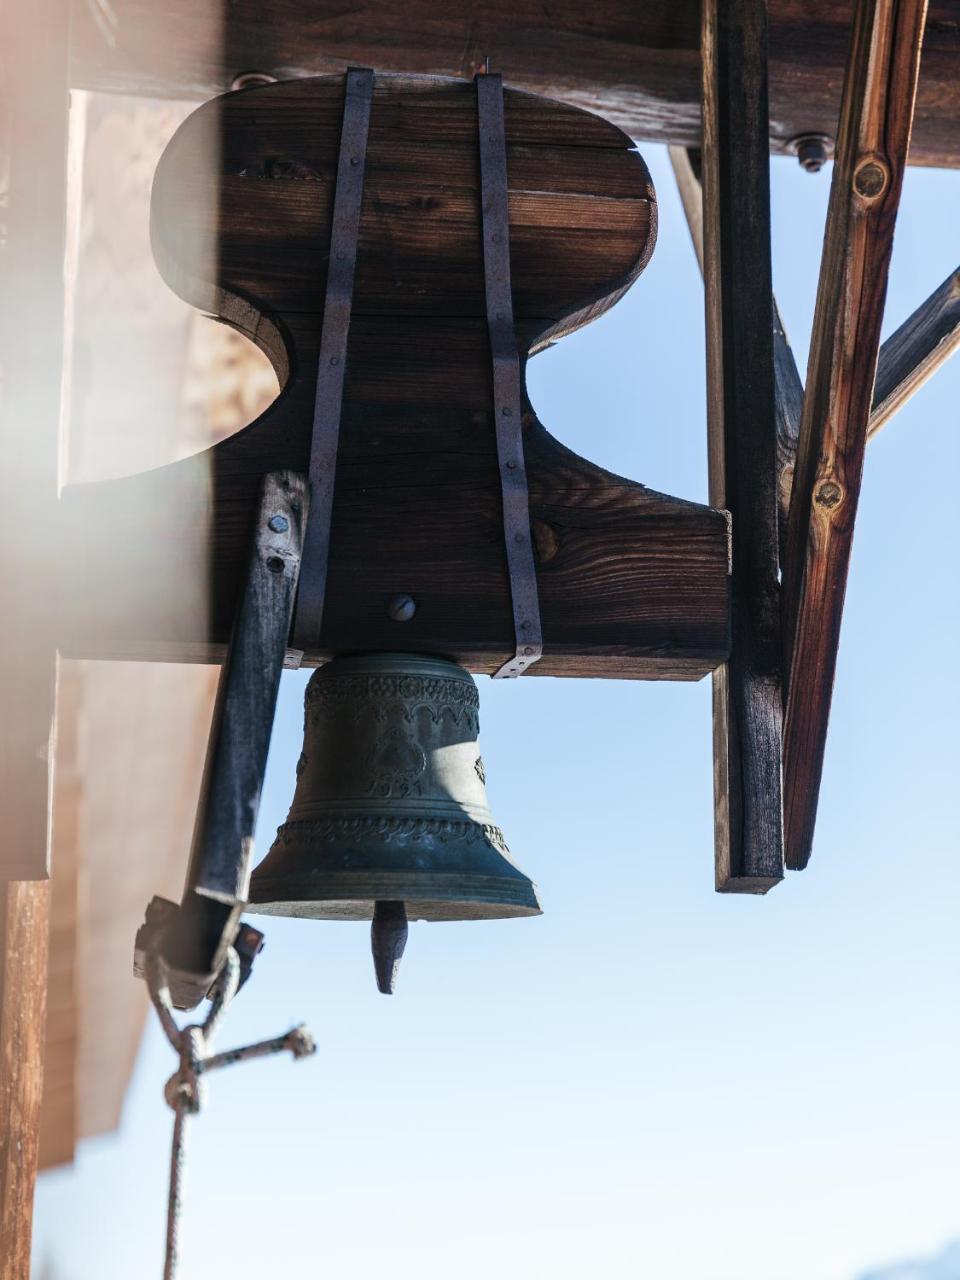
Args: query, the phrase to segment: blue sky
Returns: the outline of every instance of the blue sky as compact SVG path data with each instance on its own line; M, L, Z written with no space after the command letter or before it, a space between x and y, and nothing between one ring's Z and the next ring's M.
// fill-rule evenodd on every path
M546 914L536 920L413 927L395 998L376 994L366 927L266 919L268 947L219 1039L222 1048L308 1021L320 1042L315 1059L251 1064L212 1078L208 1108L194 1126L187 1193L182 1280L234 1273L372 1280L571 1280L588 1275L685 1280L856 1280L882 1264L940 1253L960 1231L956 919L960 884L956 665L960 600L955 521L960 435L960 359L932 380L870 446L860 507L814 859L763 899L713 894L709 680L696 685L549 680L481 681L481 736L493 811L520 865L538 883ZM602 465L678 496L706 500L702 288L664 150L644 146L661 202L661 238L647 271L614 311L535 360L530 393L543 423L565 443ZM55 1261L59 1280L128 1280L160 1274L170 1117L160 1095L174 1056L151 1024L118 1135L86 1143L74 1168L44 1177L37 1198L37 1258ZM886 309L888 333L957 266L960 174L908 170ZM805 366L830 172L811 177L789 160L773 161L774 284L801 369ZM306 672L284 675L261 814L258 852L265 852L292 794Z

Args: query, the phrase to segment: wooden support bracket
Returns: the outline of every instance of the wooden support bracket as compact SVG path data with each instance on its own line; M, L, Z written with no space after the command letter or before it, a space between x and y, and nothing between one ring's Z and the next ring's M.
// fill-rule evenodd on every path
M960 268L952 272L934 293L912 313L881 347L867 438L872 438L890 419L960 346Z
M789 671L784 729L784 817L787 866L802 869L810 855L823 762L844 595L871 408L892 241L911 129L926 5L925 0L857 0L844 91L793 488L783 580L784 649Z
M730 660L714 673L714 747L716 884L719 891L765 892L783 876L780 779L781 697L778 592L777 467L770 235L766 0L705 0L703 7L703 257L706 297L710 503L730 511L733 524L732 577L732 642Z

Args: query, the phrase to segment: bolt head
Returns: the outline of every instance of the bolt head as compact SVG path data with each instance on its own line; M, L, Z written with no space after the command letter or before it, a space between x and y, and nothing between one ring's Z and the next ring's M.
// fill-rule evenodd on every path
M833 149L833 141L828 135L811 133L799 135L790 142L789 146L795 153L802 168L807 172L815 173L821 170L832 153Z
M287 518L281 515L273 515L268 522L268 527L272 532L279 533L284 533L288 531L289 525Z
M390 598L387 609L388 615L394 622L406 622L412 619L416 612L416 601L408 594L400 594Z

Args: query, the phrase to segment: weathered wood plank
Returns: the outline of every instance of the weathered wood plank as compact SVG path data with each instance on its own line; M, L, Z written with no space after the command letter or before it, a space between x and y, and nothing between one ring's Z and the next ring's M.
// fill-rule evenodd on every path
M767 17L765 0L705 0L703 11L703 248L707 329L708 430L711 504L728 510L732 518L732 639L730 660L715 672L713 693L716 885L720 891L765 892L783 876L780 781L781 701L778 595L777 464L772 313L767 97Z
M868 429L868 438L872 438L889 420L960 346L960 269L951 273L941 285L880 347L872 409Z
M39 1142L39 1120L42 1092L48 945L49 882L37 881L0 882L0 1280L29 1280L33 1205Z
M80 851L83 834L83 794L85 781L79 755L80 723L83 699L83 676L79 664L62 663L57 700L58 733L57 738L54 837L49 912L49 959L47 979L43 1090L39 1137L39 1168L71 1162L79 1134L80 1091L79 1070L81 969L87 968L97 947L91 945L81 924Z
M106 20L97 4L75 6L74 84L140 95L205 99L228 88L235 73L255 67L283 78L338 72L350 64L386 70L470 77L483 66L485 56L509 84L590 108L614 120L634 138L699 146L699 3L695 0L594 0L587 6L580 0L481 0L466 6L435 0L382 0L365 8L330 0L272 0L268 23L258 0L236 0L224 7L192 0L113 0ZM770 142L775 152L788 152L790 139L804 132L835 133L851 12L850 0L770 0ZM957 73L957 0L934 0L931 7L911 163L956 166L960 161L960 77Z
M405 82L378 77L371 119L357 271L340 422L327 595L321 633L304 654L305 664L356 649L440 652L481 673L496 671L515 650L497 457L481 246L475 87L468 81ZM261 476L278 468L304 472L309 461L322 307L329 255L332 184L339 148L344 81L336 78L251 89L205 105L180 129L161 163L154 188L153 244L170 285L195 306L207 306L265 347L284 386L281 396L257 422L199 458L108 485L68 487L63 494L64 544L77 550L63 572L64 615L75 623L67 643L70 654L183 657L222 652L239 599ZM545 647L536 674L697 678L716 666L728 649L728 529L723 513L649 491L577 457L551 437L524 400L523 430ZM513 295L520 358L611 306L642 271L654 244L657 205L648 172L629 139L602 120L506 91ZM198 630L183 562L210 548L210 628ZM416 614L401 625L389 616L386 604L397 593L414 597ZM177 591L143 592L142 583L177 582Z
M789 673L784 730L784 811L787 866L804 868L810 856L822 770L845 590L872 399L893 235L910 136L926 7L925 0L857 0L826 230L792 497L784 575L784 644Z

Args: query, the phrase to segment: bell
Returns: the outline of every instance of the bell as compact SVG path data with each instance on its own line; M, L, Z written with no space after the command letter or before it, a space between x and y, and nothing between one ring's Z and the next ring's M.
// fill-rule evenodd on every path
M433 921L507 918L541 913L534 884L513 865L501 832L493 823L486 799L484 771L478 748L478 692L473 678L457 664L442 659L399 654L338 657L316 671L306 690L304 744L297 768L297 784L290 812L269 852L252 876L249 909L258 913L321 919L372 919L373 946L379 989L391 992L405 941L407 918Z

